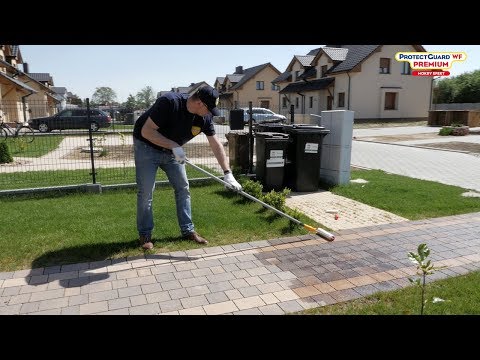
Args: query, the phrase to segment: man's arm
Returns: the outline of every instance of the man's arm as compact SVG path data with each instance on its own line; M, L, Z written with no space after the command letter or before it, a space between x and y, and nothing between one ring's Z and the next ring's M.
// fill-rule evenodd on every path
M226 155L223 146L220 141L216 135L212 135L214 136L207 136L208 141L211 148L217 160L223 171L228 170L230 169Z
M155 124L151 118L149 117L143 126L141 130L141 135L146 139L152 143L167 149L172 149L179 146L177 143L167 138L161 134L157 131L159 127Z

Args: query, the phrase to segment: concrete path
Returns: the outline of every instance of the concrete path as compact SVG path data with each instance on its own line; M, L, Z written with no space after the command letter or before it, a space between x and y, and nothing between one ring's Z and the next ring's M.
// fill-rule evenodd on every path
M466 273L480 268L480 213L462 215L421 221L403 222L339 231L335 241L327 242L315 235L309 235L216 247L210 247L186 251L88 263L75 264L4 273L0 273L0 314L181 314L211 314L283 314L354 299L380 291L398 289L409 285L408 278L415 274L415 268L407 258L408 251L415 251L420 243L425 242L430 247L434 265L446 267L427 278L434 280Z

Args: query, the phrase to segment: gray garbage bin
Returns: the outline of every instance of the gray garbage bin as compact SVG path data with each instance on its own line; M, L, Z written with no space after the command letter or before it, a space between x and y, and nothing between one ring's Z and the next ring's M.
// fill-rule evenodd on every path
M314 191L318 191L319 182L320 164L323 139L330 131L321 126L297 124L298 125L286 125L284 128L285 133L289 135L289 143L287 151L287 158L285 170L286 174L285 182L286 186L294 191L301 192Z
M256 133L256 174L257 180L261 182L265 191L276 190L281 190L284 186L286 153L288 145L288 134L269 132Z
M229 164L231 168L240 169L242 173L248 173L249 167L249 135L247 131L241 130L233 130L225 135L228 141L229 154Z

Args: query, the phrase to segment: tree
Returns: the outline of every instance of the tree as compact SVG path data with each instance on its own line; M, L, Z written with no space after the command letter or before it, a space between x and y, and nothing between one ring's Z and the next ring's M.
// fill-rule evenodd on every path
M92 96L92 103L99 105L105 105L113 103L116 99L117 96L114 90L109 87L97 87L93 95Z
M81 107L82 105L83 107L83 102L76 94L72 94L72 95L68 97L67 102L70 104L77 105Z
M434 89L434 103L476 103L480 102L480 69L469 73L465 73L455 77L444 79L438 82Z
M155 102L156 98L153 88L150 86L146 86L137 93L136 98L137 104L139 108L146 109L148 108Z
M127 112L132 112L137 109L137 102L134 96L130 94L129 95L126 101L123 105Z
M454 102L453 85L454 87L453 79L446 78L439 81L435 87L433 91L434 91L434 96L433 103L450 103Z

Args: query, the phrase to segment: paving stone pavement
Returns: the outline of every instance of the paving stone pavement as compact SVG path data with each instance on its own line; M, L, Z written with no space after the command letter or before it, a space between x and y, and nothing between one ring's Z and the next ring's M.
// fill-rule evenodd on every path
M408 221L335 231L336 241L328 242L313 234L230 245L112 260L67 265L0 273L0 314L112 314L137 315L174 314L178 315L199 314L213 315L220 314L283 314L350 300L380 291L398 289L409 285L408 278L415 273L415 268L406 256L409 251L414 251L424 241L431 249L431 258L436 266L446 266L430 277L429 281L467 273L480 268L480 212L419 221Z

